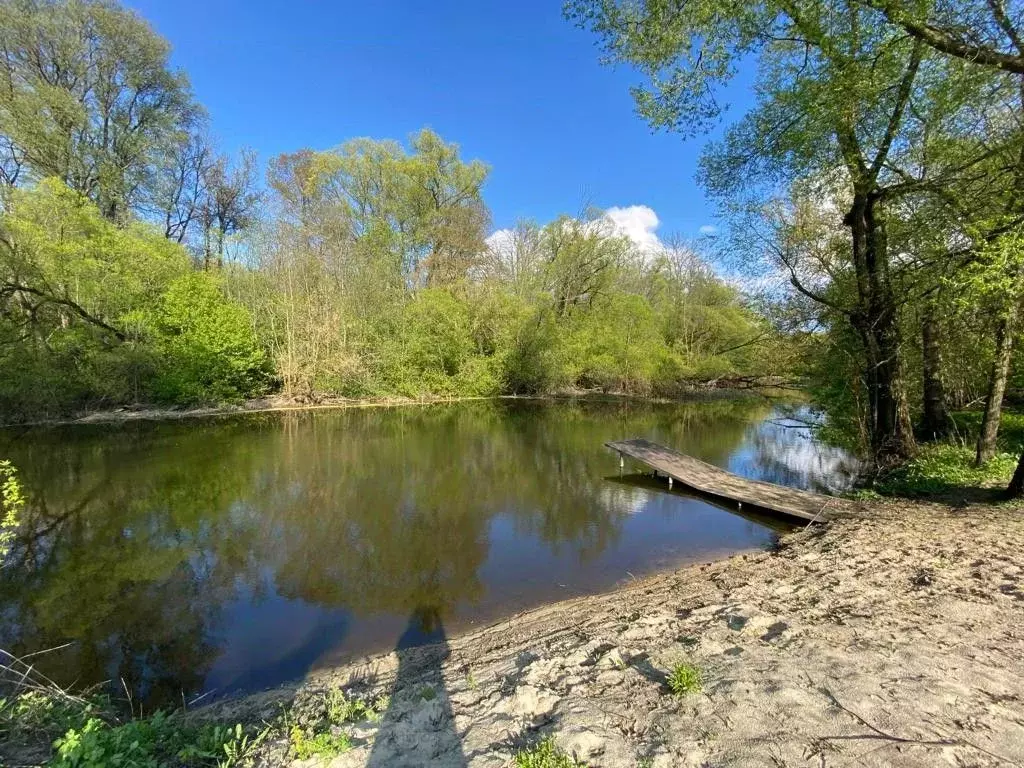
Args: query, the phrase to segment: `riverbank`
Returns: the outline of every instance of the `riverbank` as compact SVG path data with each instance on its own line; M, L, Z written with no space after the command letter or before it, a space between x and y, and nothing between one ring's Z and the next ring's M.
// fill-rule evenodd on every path
M644 396L618 392L599 392L580 390L570 390L538 395L507 395L408 398L402 397L367 398L346 398L336 397L311 400L275 395L251 399L242 403L191 407L165 407L153 405L137 405L90 411L66 418L43 419L21 422L0 423L0 428L7 427L61 426L79 424L113 424L137 421L169 421L196 418L280 412L365 408L436 405L470 401L535 400L565 401L576 400L623 402L664 403L756 397L760 396L793 398L797 390L768 387L758 389L750 387L736 388L711 386L698 387L672 398Z
M1024 754L1024 509L1007 506L953 507L922 503L876 501L850 504L836 521L785 536L776 552L740 556L631 583L611 593L555 604L449 641L449 650L421 649L383 655L313 675L296 689L282 689L209 707L202 715L219 719L271 720L285 703L292 722L341 737L345 749L329 761L330 766L506 766L518 751L550 736L559 749L590 766L817 765L990 766L1022 764ZM377 717L330 723L325 706L340 690L348 701L390 701ZM268 738L260 750L263 765L314 765L296 760L288 737ZM690 692L674 695L667 679L675 668L690 668L701 680Z

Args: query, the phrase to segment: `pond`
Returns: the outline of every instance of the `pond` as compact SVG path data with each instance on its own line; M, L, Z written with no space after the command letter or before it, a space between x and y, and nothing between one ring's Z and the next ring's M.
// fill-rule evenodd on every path
M30 497L27 531L0 575L0 647L18 654L65 646L34 658L40 669L62 684L89 685L110 681L152 706L198 695L256 690L301 677L317 667L393 647L411 615L423 610L442 618L449 634L554 600L600 591L644 574L770 545L783 523L718 507L676 491L628 466L621 477L616 456L602 446L608 440L644 436L747 476L818 490L846 486L857 466L844 452L813 440L801 421L808 413L764 400L720 400L674 404L578 401L483 401L431 406L303 411L172 421L0 431L0 455L14 460Z

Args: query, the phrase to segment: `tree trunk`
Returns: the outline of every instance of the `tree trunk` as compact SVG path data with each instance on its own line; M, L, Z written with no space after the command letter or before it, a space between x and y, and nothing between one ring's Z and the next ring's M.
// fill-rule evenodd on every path
M976 457L976 466L980 466L995 456L997 438L1001 417L1001 410L1010 368L1015 328L1019 308L1014 302L1000 320L996 330L996 350L990 374L988 391L982 423L977 442Z
M865 346L866 378L869 403L869 424L871 447L877 462L884 463L912 455L916 447L902 378L901 345L897 306L888 275L887 243L884 221L875 209L877 196L858 192L844 222L851 230L853 259L857 280L859 310L850 317Z
M924 440L933 441L944 437L949 433L950 420L946 407L945 394L941 376L942 368L941 350L934 303L930 300L924 307L922 319L922 348L923 414L921 431Z
M1022 453L1019 459L1013 476L1006 492L1007 497L1012 498L1018 498L1024 495L1024 453Z

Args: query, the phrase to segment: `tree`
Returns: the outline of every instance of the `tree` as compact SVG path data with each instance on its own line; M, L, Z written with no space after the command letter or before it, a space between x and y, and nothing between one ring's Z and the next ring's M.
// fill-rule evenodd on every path
M48 179L32 189L15 190L9 195L4 216L0 222L0 307L6 317L23 326L27 336L45 345L52 331L82 323L122 343L131 335L130 311L155 300L168 282L187 270L188 261L183 251L142 223L121 229L102 217L94 204L56 179Z
M168 68L169 46L136 15L107 0L3 0L0 5L0 151L5 152L0 164L9 183L55 176L71 188L93 199L107 219L125 221L130 211L146 199L152 166L167 162L180 135L192 131L203 115L192 99L186 77Z
M543 241L547 259L545 270L545 284L554 299L556 314L564 318L576 307L593 302L607 290L616 268L624 259L631 246L629 239L615 233L597 211L591 211L588 216L575 218L562 215L543 229Z
M254 153L245 150L238 165L232 166L226 157L218 157L200 170L204 196L201 202L200 215L203 231L203 268L210 269L215 255L217 268L223 268L226 239L253 223L261 195L257 188L256 158Z
M943 368L940 338L940 327L938 319L936 301L931 299L925 301L921 312L923 409L921 430L924 440L939 440L949 433L951 423L946 404L946 398L943 381Z
M1021 24L1021 5L1015 0L928 0L924 2L908 2L904 0L857 0L861 5L880 11L888 21L898 26L923 43L945 54L986 67L1017 74L1024 74L1024 28Z
M517 295L527 296L539 289L541 285L545 260L542 228L534 222L520 219L511 230L504 230L494 234L487 242L484 267L484 274L489 278L510 287Z
M790 272L794 288L815 301L828 306L855 329L861 342L868 400L870 445L879 461L906 456L915 449L903 376L899 314L905 296L898 290L889 241L889 218L903 202L978 172L981 164L993 155L991 145L965 126L967 118L993 102L978 103L981 90L991 97L993 83L980 90L977 73L931 55L924 44L876 20L877 12L840 0L783 1L742 7L715 0L678 5L655 2L639 4L600 0L579 0L566 5L569 16L600 34L610 60L636 64L651 82L634 90L639 112L655 126L692 133L708 125L723 113L716 88L731 77L742 57L757 53L762 61L759 104L705 157L703 177L711 191L726 200L748 193L770 195L779 185L810 178L828 179L840 189L834 200L849 236L846 263L849 290L842 296L828 295L803 284L797 272ZM944 145L955 146L957 151L933 152Z
M170 161L157 170L147 207L163 228L164 236L178 243L186 244L203 217L207 192L207 181L212 172L213 153L206 138L201 133L188 133L173 145Z

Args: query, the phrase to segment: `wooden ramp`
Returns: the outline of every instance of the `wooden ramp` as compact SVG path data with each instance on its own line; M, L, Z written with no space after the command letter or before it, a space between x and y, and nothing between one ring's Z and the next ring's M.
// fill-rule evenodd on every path
M644 439L634 439L605 443L608 448L645 464L685 486L707 495L806 520L826 520L825 508L833 501L832 497L744 478L715 466Z

